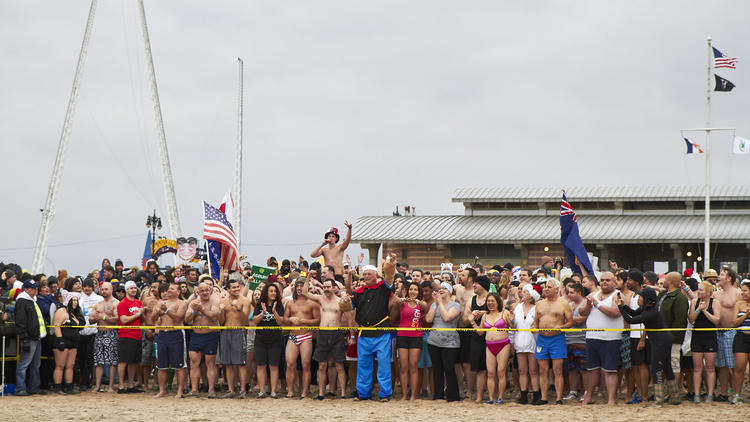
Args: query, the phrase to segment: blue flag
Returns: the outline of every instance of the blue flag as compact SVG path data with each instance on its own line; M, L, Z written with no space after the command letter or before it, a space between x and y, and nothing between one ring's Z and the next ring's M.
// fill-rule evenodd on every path
M152 256L151 252L152 244L152 234L150 229L148 233L142 259L142 269L146 270L146 263L150 260Z
M218 241L212 240L206 240L206 253L209 264L211 275L214 278L218 280L220 277L220 264L219 264L221 256L221 245Z
M561 243L563 246L568 263L573 272L582 273L581 269L576 263L576 256L589 274L594 274L593 268L591 264L579 233L577 221L577 217L570 204L569 204L564 190L563 192L560 209Z

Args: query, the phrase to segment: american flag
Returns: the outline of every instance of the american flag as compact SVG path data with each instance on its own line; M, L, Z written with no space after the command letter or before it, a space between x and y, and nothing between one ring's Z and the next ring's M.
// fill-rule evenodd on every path
M577 217L571 206L567 200L566 194L564 190L561 202L560 211L560 216L563 217L561 216L573 215L573 221L577 221Z
M239 255L236 237L231 224L227 219L225 214L204 201L204 238L208 240L213 240L218 242L223 246L227 246L227 255L222 257L222 267L231 270L237 270L239 267Z
M728 68L735 69L738 58L732 58L728 57L724 54L714 47L712 47L714 55L714 68Z

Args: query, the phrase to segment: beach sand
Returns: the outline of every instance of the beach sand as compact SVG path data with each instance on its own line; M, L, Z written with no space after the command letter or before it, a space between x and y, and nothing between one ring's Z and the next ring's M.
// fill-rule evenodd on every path
M76 395L55 395L24 397L7 396L0 399L6 410L13 409L14 417L6 420L65 421L188 421L192 422L237 421L258 418L268 422L309 420L376 421L426 420L437 421L535 421L558 420L567 422L582 421L660 421L703 420L750 421L750 404L736 406L725 403L695 404L685 402L677 406L669 405L659 408L646 405L631 405L619 404L615 406L597 405L584 406L578 403L570 403L562 406L548 405L539 407L506 403L502 405L479 405L469 401L450 403L421 400L412 403L393 400L387 403L368 401L360 402L338 399L314 400L258 398L214 400L203 398L175 399L171 397L155 399L146 393L122 395L103 393L85 393Z

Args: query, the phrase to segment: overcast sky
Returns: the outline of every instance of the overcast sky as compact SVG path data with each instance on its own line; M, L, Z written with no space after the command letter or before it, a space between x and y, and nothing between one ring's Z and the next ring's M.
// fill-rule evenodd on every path
M245 106L242 250L253 261L309 254L328 228L365 215L389 215L396 205L414 204L419 215L464 213L461 205L450 203L456 187L525 186L559 186L703 185L703 156L687 156L679 129L705 126L707 35L728 56L741 58L737 69L716 71L737 85L733 92L712 93L711 124L716 127L737 127L737 135L750 138L750 24L750 2L744 1L339 1L210 1L160 0L145 4L183 234L202 237L202 199L217 205L233 179L236 135L237 57L245 59ZM145 218L155 208L167 223L151 101L136 0L110 0L99 2L49 241L45 271L65 267L78 275L99 266L102 257L125 259L126 265L139 265L145 241ZM90 3L86 0L46 1L0 1L0 142L3 160L0 260L30 268L36 240ZM732 156L730 134L716 135L711 152L714 184L750 184L750 156ZM701 133L693 139L702 146L706 139Z

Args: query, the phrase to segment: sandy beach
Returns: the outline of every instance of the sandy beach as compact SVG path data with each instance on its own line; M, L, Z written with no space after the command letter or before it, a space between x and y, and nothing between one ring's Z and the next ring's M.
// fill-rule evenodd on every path
M678 406L666 405L660 408L646 405L632 405L619 404L613 407L602 405L585 406L575 403L558 406L550 405L539 407L515 404L493 405L480 405L467 401L449 404L427 400L419 400L413 403L396 400L386 403L368 401L356 402L352 400L330 399L321 402L308 399L244 399L211 400L202 398L175 399L170 397L155 399L149 393L122 395L102 393L84 393L70 396L55 395L24 397L7 396L0 399L6 409L14 409L15 420L58 421L92 421L107 420L130 421L236 421L241 419L258 418L292 421L305 420L388 421L402 420L469 421L509 420L520 421L563 420L568 422L581 421L658 421L703 420L746 421L750 419L750 405L733 406L726 403L696 404L685 402Z

